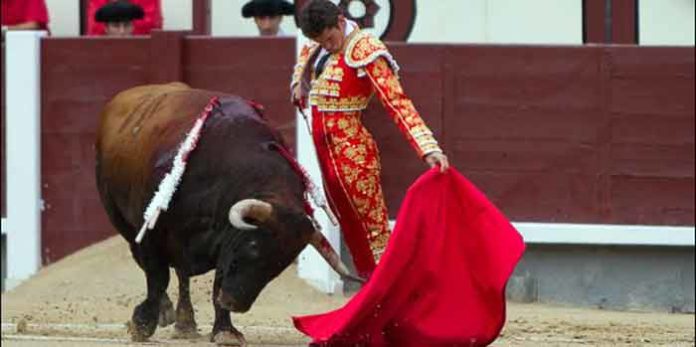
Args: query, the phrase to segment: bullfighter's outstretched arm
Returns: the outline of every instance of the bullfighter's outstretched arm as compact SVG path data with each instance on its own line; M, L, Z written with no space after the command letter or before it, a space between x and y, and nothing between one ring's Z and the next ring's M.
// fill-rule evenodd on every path
M442 151L432 133L419 114L410 98L404 92L397 75L399 67L382 41L370 33L360 32L351 40L346 48L345 57L347 65L357 69L359 76L368 76L375 92L388 113L420 157L423 158L433 153Z
M410 98L406 96L398 79L384 58L378 58L366 67L366 72L372 83L378 97L390 116L400 129L419 156L422 158L434 152L442 152L432 132L422 119Z

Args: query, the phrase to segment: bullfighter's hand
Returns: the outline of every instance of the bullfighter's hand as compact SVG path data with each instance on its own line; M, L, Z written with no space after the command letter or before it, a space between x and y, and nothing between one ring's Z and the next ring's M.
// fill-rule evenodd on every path
M291 100L293 104L302 109L306 109L305 100L306 99L302 91L301 84L299 83L294 86L292 93Z
M435 152L428 154L425 158L426 163L432 168L439 166L440 168L440 173L445 171L449 168L449 164L448 157L444 153L440 152Z

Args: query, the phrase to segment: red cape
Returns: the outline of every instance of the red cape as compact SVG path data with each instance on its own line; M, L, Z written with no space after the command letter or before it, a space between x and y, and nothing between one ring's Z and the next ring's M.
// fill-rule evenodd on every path
M525 248L522 238L501 212L472 184L453 168L442 174L434 169L422 175L408 190L387 248L370 280L343 308L324 314L293 318L295 326L321 346L421 346L458 346L487 345L496 339L505 322L505 288L507 281Z

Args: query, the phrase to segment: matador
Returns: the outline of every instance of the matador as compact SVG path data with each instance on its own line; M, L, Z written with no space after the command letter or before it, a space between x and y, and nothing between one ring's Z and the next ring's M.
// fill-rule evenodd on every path
M336 25L317 30L312 34L312 28L303 27L303 32L313 40L302 48L292 79L293 100L300 108L311 107L311 131L324 181L325 192L331 208L337 216L345 240L359 275L369 277L376 265L376 257L384 248L389 237L388 215L380 180L380 164L378 147L361 120L362 114L373 95L377 95L386 110L418 155L432 166L439 165L443 170L447 168L448 162L432 133L404 92L398 78L399 67L383 42L371 34L362 30L353 22L339 14Z

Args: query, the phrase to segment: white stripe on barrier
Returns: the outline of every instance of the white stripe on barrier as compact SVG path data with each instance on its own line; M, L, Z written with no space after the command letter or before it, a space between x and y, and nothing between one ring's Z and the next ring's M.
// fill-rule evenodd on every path
M6 334L2 336L3 341L31 341L52 343L71 343L78 344L86 343L102 345L149 346L160 346L164 345L177 346L212 346L215 344L205 341L199 341L184 339L177 340L165 339L153 339L147 342L139 342L135 343L129 339L80 337L56 336L30 335ZM283 342L271 342L263 341L263 346L297 346L297 343L290 344ZM256 346L260 346L260 344L252 342L250 344Z
M124 339L93 338L87 337L78 337L56 336L30 335L4 334L2 337L3 340L28 341L73 342L89 342L103 344L122 344L129 345L133 343L132 341ZM141 342L137 345L159 345L159 342Z
M512 222L513 226L520 232L527 244L565 244L588 245L612 245L635 246L694 246L696 241L695 226L664 226L587 224ZM390 228L394 229L395 221L390 220Z
M677 227L673 226L616 225L547 223L537 223L520 222L512 224L521 232L527 244L570 244L603 245L648 246L695 246L694 226Z
M125 331L127 326L124 324L109 323L87 324L53 323L31 323L26 326L28 331L41 331L45 330L58 331L100 331L104 332ZM289 333L295 333L299 334L296 329L285 327L263 326L249 326L235 325L236 328L241 330L262 331L267 331ZM17 333L17 323L2 323L2 334L10 334ZM212 325L199 325L198 329L202 331L208 331L212 330Z

